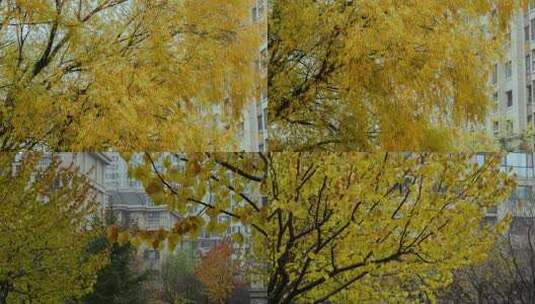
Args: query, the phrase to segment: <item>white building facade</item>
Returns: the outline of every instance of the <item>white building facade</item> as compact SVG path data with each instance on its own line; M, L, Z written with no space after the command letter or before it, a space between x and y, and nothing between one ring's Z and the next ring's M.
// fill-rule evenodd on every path
M509 151L528 150L533 150L533 132L535 120L534 115L535 109L533 105L535 84L535 1L531 1L529 7L524 11L516 12L512 18L505 47L505 54L502 61L493 65L491 71L491 84L493 88L489 94L494 104L486 124L486 128L489 134L498 139L503 146Z
M59 157L63 165L76 167L79 171L87 177L93 191L95 192L96 198L102 208L106 208L109 202L109 195L105 183L104 176L107 166L111 163L111 159L104 153L98 152L65 152L63 153L59 153Z
M516 188L509 196L506 201L492 208L488 208L486 216L488 222L496 222L502 219L508 214L513 215L513 227L515 222L521 222L526 218L535 218L535 199L534 195L535 185L535 168L534 163L535 153L531 152L514 152L512 153L507 153L502 159L500 166L503 171L510 172L515 175L517 184ZM482 154L476 156L478 163L482 164L486 156Z
M263 152L267 151L268 136L267 127L268 122L267 111L267 58L267 5L266 0L256 0L255 4L251 9L251 16L252 22L258 23L266 27L262 34L264 35L262 44L259 50L258 58L255 62L255 68L258 74L262 76L262 83L259 84L260 88L258 96L248 104L242 112L242 120L238 127L238 137L240 141L240 151L255 152Z

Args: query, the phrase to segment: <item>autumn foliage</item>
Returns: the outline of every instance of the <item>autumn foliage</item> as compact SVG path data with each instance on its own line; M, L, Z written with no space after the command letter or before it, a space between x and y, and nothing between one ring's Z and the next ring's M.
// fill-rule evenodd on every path
M232 258L232 242L225 240L209 249L205 254L201 255L200 260L194 270L194 274L197 278L204 286L204 290L210 300L214 303L222 304L226 303L239 283L237 276L238 274L238 269L237 264Z
M500 60L511 14L521 1L505 0L492 1L479 0L355 1L273 0L269 18L269 71L268 75L271 148L275 150L305 150L368 151L379 149L394 151L456 151L462 148L455 139L468 125L482 123L493 106L490 100L490 69L493 63Z
M487 207L499 204L506 198L514 185L514 178L499 169L500 156L488 154L484 163L476 163L471 155L458 154L408 153L308 153L283 152L264 154L241 153L237 154L170 154L146 153L144 164L135 168L136 175L145 185L160 181L161 187L152 195L159 204L165 204L177 212L203 219L197 228L212 233L226 230L230 223L238 222L251 229L244 239L252 248L247 258L258 266L248 271L249 277L262 281L267 288L270 303L320 303L328 300L355 303L355 299L376 302L391 300L401 302L435 298L435 292L451 282L455 269L483 260L497 236L507 225L507 218L493 226L481 225ZM198 174L191 174L187 163L193 159L201 164ZM224 277L206 272L204 280L213 284ZM228 265L210 255L214 269L225 269ZM187 212L196 205L200 211L196 216ZM225 294L227 287L220 285L217 294ZM231 221L221 222L220 216L227 216Z
M7 0L0 3L0 55L2 62L0 69L0 151L44 145L59 151L92 151L110 148L125 151L140 150L161 151L182 149L200 151L212 149L230 150L234 141L235 121L240 114L244 104L254 96L256 74L253 63L256 58L261 36L266 27L252 22L250 12L253 0L209 1L93 0L35 0L29 1Z

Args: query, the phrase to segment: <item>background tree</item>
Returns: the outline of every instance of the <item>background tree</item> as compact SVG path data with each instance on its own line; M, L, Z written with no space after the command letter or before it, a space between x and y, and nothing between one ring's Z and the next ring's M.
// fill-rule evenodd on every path
M517 209L509 230L499 240L489 256L484 262L459 269L455 274L454 281L441 294L441 301L447 303L533 303L535 299L535 212L533 205L533 197L529 196L528 201L524 201L522 208L517 208L522 204L513 204Z
M101 225L100 230L102 234L90 243L89 254L98 254L109 249L109 263L97 273L97 278L92 291L77 303L90 304L108 303L111 304L139 304L146 303L144 292L144 284L148 277L149 273L145 271L139 271L134 269L136 248L128 242L117 243L111 243L104 232L106 231L106 225L110 225L115 221L110 217L106 223L96 223L96 225Z
M239 274L237 264L232 258L233 249L232 248L232 244L229 240L225 240L209 249L205 254L201 255L200 259L194 270L194 274L203 285L203 288L209 299L214 303L222 304L229 303L228 301L239 284L237 275Z
M177 253L168 256L162 267L160 276L163 287L163 296L165 301L169 303L203 303L207 301L202 294L202 285L193 273L193 270L197 259L196 254L191 250L185 249Z
M235 0L224 2L217 0L200 1L106 0L5 0L0 2L0 57L3 63L0 68L0 149L6 150L31 147L37 144L61 151L100 150L112 147L117 150L162 151L181 149L198 151L231 149L229 142L237 118L245 101L253 95L255 73L252 63L258 52L258 43L261 37L261 25L250 22L251 0Z
M37 154L26 154L19 160L15 162L15 154L0 153L0 195L2 202L0 213L0 303L59 303L68 299L80 297L90 292L95 281L97 272L107 263L107 250L95 254L88 254L87 249L89 244L100 233L95 229L87 229L97 207L90 191L90 186L85 177L81 176L77 171L70 168L61 167L56 158L47 166L40 162L42 158Z
M354 301L417 301L434 298L434 292L451 281L453 271L463 266L482 260L492 244L498 231L503 231L505 221L496 226L481 226L486 207L502 202L513 186L513 180L498 169L499 156L491 154L483 165L474 164L470 155L453 154L327 153L291 153L266 154L145 154L145 162L132 170L156 202L188 215L165 235L169 239L185 237L202 227L209 232L227 228L217 217L224 216L252 228L251 236L235 235L236 242L244 239L251 243L253 260L267 265L265 273L257 274L265 279L270 303L319 303L328 300L350 303ZM196 215L188 211L194 206L198 206Z
M377 148L406 151L423 150L453 151L458 149L454 144L458 134L468 124L482 123L491 105L488 95L490 70L502 49L509 18L515 7L513 0L433 1L420 0L407 2L377 1L328 1L296 0L288 1L272 0L269 18L269 70L268 77L271 150L332 150L367 151Z

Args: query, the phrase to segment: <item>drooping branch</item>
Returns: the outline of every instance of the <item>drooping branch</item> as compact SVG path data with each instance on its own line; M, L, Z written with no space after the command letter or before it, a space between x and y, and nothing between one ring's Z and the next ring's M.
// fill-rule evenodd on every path
M157 165L155 161L149 153L145 153L150 162L153 171L156 175L162 184L174 195L180 195L177 191L165 178L160 172ZM224 210L217 208L213 205L191 197L190 196L187 200L200 205L204 207L217 210L223 214L230 216L238 220L242 220L241 216L234 213L229 210ZM251 222L252 227L266 237L268 236L266 231L256 224Z

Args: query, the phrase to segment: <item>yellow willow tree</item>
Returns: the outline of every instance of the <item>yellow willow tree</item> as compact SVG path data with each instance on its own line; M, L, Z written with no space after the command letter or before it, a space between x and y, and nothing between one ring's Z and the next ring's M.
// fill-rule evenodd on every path
M97 273L107 262L106 249L96 254L89 254L88 249L91 242L102 233L95 229L89 229L91 218L98 206L93 199L89 182L74 169L60 166L57 159L53 159L48 165L44 165L40 154L28 154L16 160L15 155L10 153L0 153L0 195L2 199L0 211L0 304L21 303L60 303L70 299L76 299L90 292L95 281Z
M394 1L390 0L354 1L272 0L269 18L269 68L268 79L272 150L333 150L368 151L378 148L390 150L452 151L458 134L467 125L483 122L487 112L491 108L489 79L492 63L498 59L506 36L508 20L515 8L514 0L480 0Z
M251 21L252 0L208 1L178 0L2 0L0 4L0 133L1 149L30 148L36 145L45 145L54 150L93 150L109 148L120 150L165 150L180 149L197 151L233 149L232 143L236 120L245 102L255 94L255 70L254 65L263 26Z
M269 294L269 303L323 303L328 300L351 303L391 301L398 302L432 300L435 291L451 282L453 270L484 259L498 232L505 228L506 220L493 227L482 224L486 208L501 203L513 187L514 179L498 169L500 156L489 155L485 163L476 163L470 155L453 154L339 153L304 153L288 152L264 154L145 154L145 162L133 166L132 175L141 180L154 201L184 214L184 219L176 224L172 231L162 231L144 236L157 241L166 238L174 244L179 238L194 237L202 228L215 233L224 233L229 223L238 222L250 228L252 233L235 234L233 240L251 242L253 267L249 271L252 279L262 279Z

